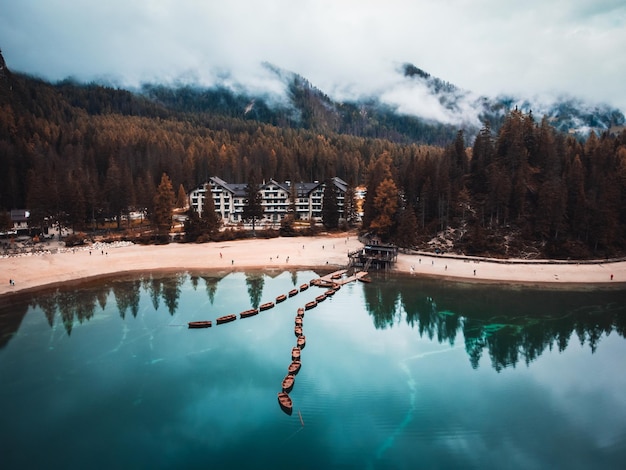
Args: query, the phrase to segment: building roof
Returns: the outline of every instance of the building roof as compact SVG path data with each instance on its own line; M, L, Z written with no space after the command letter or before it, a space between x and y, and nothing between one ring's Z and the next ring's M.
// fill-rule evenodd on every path
M20 209L14 209L10 211L10 215L11 221L15 223L18 222L27 222L30 215L30 212L26 210Z
M259 185L259 189L265 187L271 184L277 186L286 192L291 193L293 184L295 186L296 192L298 198L308 197L310 193L324 185L324 183L319 181L313 182L299 182L293 183L289 181L279 182L271 178L268 182ZM245 197L246 193L247 183L229 183L216 176L212 176L209 181L215 186L219 186L224 190L230 192L235 197ZM346 192L348 186L345 181L338 177L331 178L331 182L341 191ZM201 185L198 189L202 189L205 185Z

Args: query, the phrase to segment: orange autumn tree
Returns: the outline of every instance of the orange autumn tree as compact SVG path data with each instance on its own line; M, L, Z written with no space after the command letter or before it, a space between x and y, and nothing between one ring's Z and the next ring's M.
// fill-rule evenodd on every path
M399 204L399 191L394 181L390 178L385 178L377 188L374 200L374 205L376 214L369 227L383 239L387 239L391 235L396 224L396 220Z

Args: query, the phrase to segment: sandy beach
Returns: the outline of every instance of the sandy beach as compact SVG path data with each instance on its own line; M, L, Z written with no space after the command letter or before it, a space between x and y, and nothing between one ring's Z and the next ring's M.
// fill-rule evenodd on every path
M173 244L158 246L147 246L128 244L99 244L68 250L0 257L0 270L4 278L0 284L0 296L42 287L131 272L202 270L235 271L254 269L266 270L308 268L344 268L348 262L347 252L362 247L355 234L324 235L326 236L244 240L198 244ZM626 262L564 263L544 261L490 260L464 257L448 257L426 253L408 254L400 253L393 272L416 277L433 277L480 282L540 285L554 287L581 286L626 288Z

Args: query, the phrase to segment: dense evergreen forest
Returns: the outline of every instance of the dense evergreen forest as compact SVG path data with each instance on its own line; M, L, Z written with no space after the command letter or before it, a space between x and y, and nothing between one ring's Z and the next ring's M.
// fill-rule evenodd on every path
M449 145L435 146L270 124L235 116L170 108L144 95L96 85L79 85L67 81L54 85L9 71L0 59L0 209L29 208L33 222L49 217L81 230L94 218L116 217L135 207L152 211L156 189L164 173L169 176L173 188L188 191L215 175L229 182L246 182L251 173L258 180L322 181L337 175L352 186L367 185L363 228L404 246L424 246L438 235L441 249L502 256L597 257L612 256L626 252L626 131L616 134L591 135L584 141L556 131L546 119L536 119L532 114L512 109L495 134L487 123L472 143L466 141L462 130Z

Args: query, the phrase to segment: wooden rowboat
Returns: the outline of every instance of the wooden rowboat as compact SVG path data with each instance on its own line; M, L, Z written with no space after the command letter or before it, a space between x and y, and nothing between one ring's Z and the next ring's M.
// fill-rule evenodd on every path
M210 321L190 321L192 322L188 322L188 327L191 328L207 328L212 326L212 322Z
M321 294L321 295L316 296L315 300L319 303L320 302L324 301L326 299L326 295L325 294Z
M296 347L293 347L292 350L292 360L297 360L300 358L301 352L300 348Z
M299 371L301 367L301 362L299 361L292 361L288 367L288 373L292 375L296 375Z
M291 297L292 297L298 294L299 291L297 289L293 289L289 291L288 296Z
M274 307L274 303L272 302L267 302L265 303L264 303L259 306L259 310L262 311L270 309Z
M297 345L299 349L303 349L305 347L306 343L306 337L303 335L302 335L297 338Z
M331 279L336 280L336 279L340 279L342 277L342 273L335 273L331 275Z
M308 289L309 287L309 285L305 283L300 286L300 291L303 291Z
M236 315L234 314L231 314L223 316L217 318L216 320L216 324L221 324L233 321L236 319Z
M328 297L329 296L331 296L335 294L336 292L337 291L333 288L334 289L330 289L325 292L324 295Z
M317 306L317 302L315 301L310 301L312 302L307 302L305 305L305 310L308 310L313 308Z
M295 382L295 377L292 375L286 375L282 382L282 388L283 392L290 392L293 388L293 386Z
M279 303L285 301L287 297L285 294L282 294L276 297L276 303Z
M295 335L297 336L301 336L303 333L302 327L300 326L295 326L294 331Z
M305 309L301 307L299 307L297 311L297 316L303 318L304 316Z
M259 313L259 310L257 309L249 309L240 313L240 318L246 318L252 316L253 316Z
M286 392L279 392L278 395L278 401L280 406L283 411L289 415L293 414L292 413L293 404L291 399L289 396Z
M303 323L303 321L302 317L296 317L295 320L295 326L298 327L302 327Z

